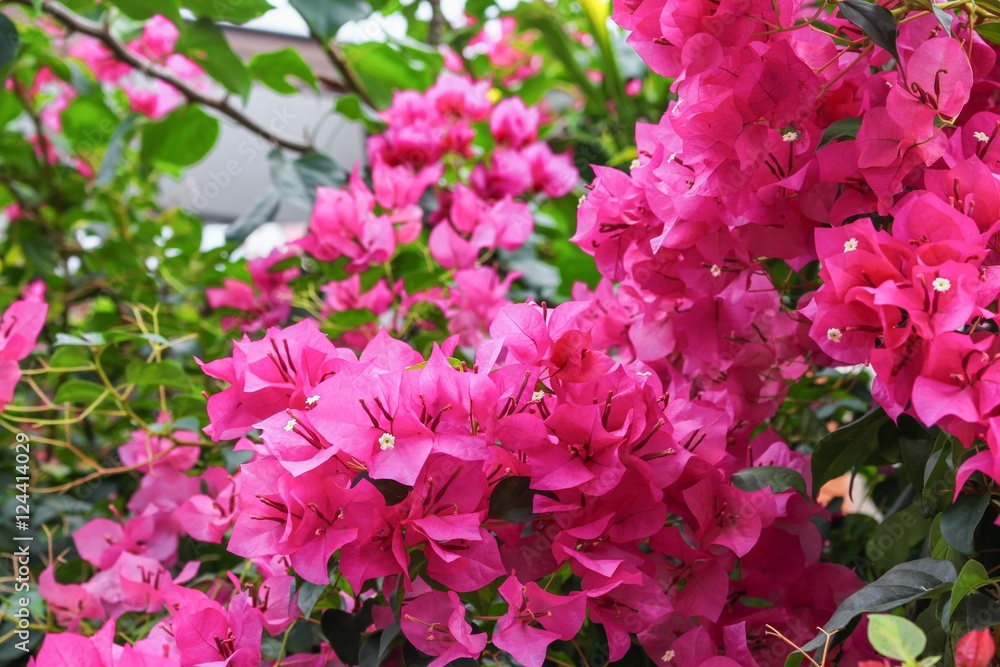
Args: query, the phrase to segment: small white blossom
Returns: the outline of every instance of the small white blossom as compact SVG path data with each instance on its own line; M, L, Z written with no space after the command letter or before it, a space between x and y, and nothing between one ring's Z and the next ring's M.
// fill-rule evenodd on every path
M288 421L284 427L285 432L290 432L294 429L297 424L297 420L293 418Z
M638 168L642 165L641 164L638 158L632 160L630 164L630 170L633 170Z
M544 391L534 391L531 398L531 402L538 402L544 399L545 395L546 395Z
M310 406L313 406L317 404L321 397L320 395L313 395L305 398L305 403Z
M395 442L395 438L392 434L388 433L384 433L378 440L380 448L383 451L394 449Z
M951 288L951 283L949 279L942 277L937 277L932 283L933 289L938 292L948 292Z
M828 339L833 342L838 343L841 341L843 334L842 330L836 327L828 329L827 334Z
M667 650L663 655L661 659L662 663L670 663L674 658L676 654L674 650Z
M989 136L985 133L981 131L977 131L973 133L974 138L981 142L985 143L989 141Z
M858 247L858 240L853 237L844 243L844 252L848 252L856 250Z
M578 201L578 208L582 207L582 206L585 202L587 197L586 193L581 195Z
M782 135L783 142L793 142L797 140L800 136L797 132L793 131L788 131Z
M710 272L713 277L719 277L722 272L721 268L716 264L713 264L710 268Z

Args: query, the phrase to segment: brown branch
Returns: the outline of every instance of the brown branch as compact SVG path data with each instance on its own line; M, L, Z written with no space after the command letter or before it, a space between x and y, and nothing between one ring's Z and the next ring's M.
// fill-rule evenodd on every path
M311 37L319 46L343 79L344 87L354 92L368 105L373 108L377 108L373 99L351 67L339 45L334 41L327 42L310 29Z
M171 71L135 54L108 32L104 26L76 14L56 0L41 0L40 7L47 14L55 18L71 30L96 38L101 42L120 60L149 76L169 84L178 90L190 102L214 109L270 142L287 149L303 153L313 150L313 146L309 143L293 140L274 133L230 104L226 95L220 98L214 98L197 91ZM35 6L32 0L11 0L16 3L31 7Z
M432 12L431 19L428 26L427 43L433 46L438 46L441 42L445 20L444 14L441 9L441 4L440 0L429 0Z

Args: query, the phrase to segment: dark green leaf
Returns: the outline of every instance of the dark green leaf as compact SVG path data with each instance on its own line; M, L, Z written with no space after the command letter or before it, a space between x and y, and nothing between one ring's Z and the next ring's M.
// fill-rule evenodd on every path
M930 527L931 520L924 518L919 504L912 504L904 509L885 518L872 533L866 544L866 556L877 566L876 571L880 573L885 571L895 564L907 559L912 549L923 541Z
M871 39L873 43L890 53L898 62L899 58L896 46L897 32L897 22L891 11L880 5L862 0L841 0L838 4L843 17L859 28Z
M357 484L362 479L366 480L374 486L383 496L387 505L392 506L404 501L413 488L403 484L394 480L388 479L372 479L366 470L353 480L352 486Z
M202 18L195 22L185 24L176 48L177 52L185 54L199 65L211 76L228 90L236 95L245 96L249 92L252 82L250 71L230 46L220 28L207 18Z
M250 71L254 77L276 92L286 95L299 93L299 88L289 81L289 77L295 77L315 90L318 90L318 81L315 74L309 65L296 50L290 47L286 47L281 50L256 54L250 60L248 64Z
M363 19L371 15L372 11L371 7L366 0L291 0L290 4L303 18L312 32L316 34L324 43L332 39L343 25L351 21Z
M510 523L525 523L534 519L533 506L534 491L529 488L531 478L523 476L508 476L499 482L494 488L490 496L488 518L500 520Z
M865 463L870 456L879 448L879 431L885 424L890 423L888 415L880 408L870 412L853 422L839 428L822 439L813 454L811 463L812 467L814 491L830 480L838 477Z
M361 644L361 632L364 630L357 627L353 614L339 609L328 609L321 614L321 629L323 634L339 659L348 665L357 665L359 661L359 656Z
M897 565L877 580L849 596L837 609L824 628L827 632L836 632L846 627L849 622L862 613L886 612L912 601L929 595L944 584L953 583L957 577L954 564L949 561L930 558L924 558ZM802 648L809 651L821 648L826 638L822 633Z
M235 220L226 227L225 237L227 242L241 243L256 229L261 225L272 220L280 205L281 199L280 195L275 189L269 189L256 198L246 210Z
M210 152L218 138L220 127L218 119L208 114L197 106L185 106L176 110L159 122L145 127L143 133L140 155L144 162L156 165L175 174L181 168L197 163Z
M357 612L351 613L337 609L328 609L322 613L320 626L323 634L340 660L348 665L358 665L362 634L370 625L372 621L371 609L375 601L369 598Z
M20 37L16 25L5 15L0 12L0 68L4 68L13 61L17 54L20 44Z
M359 659L360 667L379 667L399 643L401 627L400 622L396 621L383 630L372 634L361 648Z
M941 526L942 535L949 545L964 554L971 555L975 553L974 536L976 529L984 514L991 498L989 494L978 495L963 495L953 504L947 507L942 515Z
M844 138L854 138L859 130L861 123L861 118L847 117L836 121L830 125L823 131L821 139L820 146L824 146L837 139Z
M759 466L745 469L733 474L731 480L734 486L745 491L757 491L770 487L773 493L778 493L793 489L804 496L808 497L805 480L798 471L782 466Z
M265 0L182 0L184 7L190 10L198 17L206 17L216 21L223 21L240 24L260 16L274 8Z

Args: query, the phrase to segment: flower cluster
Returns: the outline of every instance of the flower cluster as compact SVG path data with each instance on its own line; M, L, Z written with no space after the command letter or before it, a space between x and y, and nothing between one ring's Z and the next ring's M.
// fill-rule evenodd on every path
M69 55L85 63L99 82L111 85L124 91L132 111L154 119L162 118L184 102L184 96L173 86L159 79L152 79L119 60L97 39L81 35L73 40L68 50ZM144 23L141 35L126 45L127 49L182 80L204 90L210 87L209 80L201 67L185 56L174 52L180 34L178 28L168 19L161 15L155 15Z
M45 286L41 281L35 281L24 288L21 298L13 302L0 317L0 411L12 400L17 383L21 377L19 362L31 354L45 322L49 306L44 302Z
M518 274L501 270L489 259L497 250L516 251L527 241L534 227L532 207L545 199L564 197L576 186L579 176L568 154L555 154L541 136L543 113L513 96L493 104L487 95L489 84L446 73L427 92L400 91L382 115L386 130L369 138L370 184L356 168L343 188L319 187L307 235L293 245L323 263L345 260L348 277L322 285L324 315L364 308L379 318L379 324L399 331L415 303L436 305L448 317L449 329L466 347L480 343ZM294 269L269 272L270 266L290 256L286 251L249 263L253 286L232 279L208 292L211 307L231 307L247 314L226 319L224 326L253 332L288 321L291 299L288 283L299 275ZM363 281L359 275L382 266L422 239L430 262L455 273L447 284L408 292L401 280ZM347 331L340 339L360 351L379 329L372 323ZM488 130L489 151L481 148L474 127L483 122ZM428 197L437 207L425 212Z

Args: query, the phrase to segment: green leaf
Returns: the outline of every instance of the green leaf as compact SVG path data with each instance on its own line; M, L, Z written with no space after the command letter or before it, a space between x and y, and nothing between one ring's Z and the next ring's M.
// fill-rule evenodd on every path
M423 48L413 46L383 42L367 42L360 44L348 44L343 47L344 54L378 107L385 108L391 103L394 91L409 89L424 90L434 83L443 65L443 58L438 52Z
M323 612L320 625L322 633L339 659L349 665L358 665L362 634L371 625L372 619L371 610L375 600L369 598L357 612L351 613L337 609L329 609Z
M227 226L225 233L225 238L227 242L241 243L256 229L261 225L272 220L280 205L281 199L280 195L275 189L268 189L256 198L245 211L241 213L239 217Z
M86 154L92 153L104 147L114 135L119 125L119 117L108 108L101 96L76 97L61 113L63 133L75 151Z
M922 558L895 566L876 581L855 592L842 602L824 628L825 632L835 632L842 629L857 616L863 613L886 612L917 599L934 595L938 586L955 582L956 572L954 564L949 561L931 558ZM808 651L812 651L823 646L826 636L822 632L802 648Z
M861 126L861 118L853 117L847 117L834 122L823 131L821 138L820 147L824 146L837 139L846 138L854 138Z
M370 309L349 309L332 313L324 324L340 332L349 331L359 327L376 321L377 317Z
M734 486L745 491L757 491L770 487L773 493L778 493L793 489L808 498L805 480L798 471L782 466L759 466L745 469L733 474L731 480Z
M212 149L219 136L220 126L218 119L208 114L197 106L185 106L176 110L160 121L144 127L140 156L144 162L158 166L172 173L178 173L179 169L195 164L204 158Z
M332 39L343 25L351 21L363 19L371 15L372 10L367 0L291 0L290 4L303 18L311 30L325 43Z
M55 346L76 345L94 347L103 345L105 341L104 337L99 332L86 332L77 336L61 333L56 334Z
M327 587L324 585L319 585L309 582L304 582L298 587L297 598L299 608L306 619L309 618L315 605Z
M880 407L868 413L857 420L839 428L821 440L813 454L811 460L814 491L820 488L828 481L838 477L865 463L870 456L879 448L879 432L884 425L891 423L887 414Z
M868 639L874 649L882 656L906 662L914 661L923 651L926 646L926 638L922 630L914 623L901 617L884 614L873 614L868 617Z
M355 92L337 97L335 105L335 110L346 118L363 123L369 133L378 133L384 130L387 125L370 106L363 102Z
M269 158L271 175L274 186L282 196L305 210L311 210L315 197L317 187L337 187L346 181L346 176L342 168L327 156L319 153L307 153L290 162L278 148L270 151Z
M871 534L865 546L867 556L876 566L879 573L886 571L893 565L907 559L912 548L921 543L926 536L930 527L931 520L924 517L918 504L912 504L902 510L884 519Z
M931 9L933 13L947 33L948 37L952 37L952 33L951 29L954 18L955 17L936 5L932 4Z
M988 506L990 498L989 493L976 495L963 495L953 504L947 507L943 513L940 526L942 535L949 545L963 554L970 555L975 554L974 536L976 529Z
M265 0L226 0L222 1L216 0L182 0L184 7L190 10L198 17L206 17L215 21L224 21L237 24L241 24L258 17L275 8Z
M891 11L880 5L862 0L841 0L838 4L843 17L862 30L871 40L875 44L890 53L898 63L899 57L896 46L897 32L897 22Z
M115 169L121 159L122 151L124 147L124 137L134 126L137 116L133 114L129 116L122 122L118 126L108 145L94 182L95 186L103 186L111 182L114 176Z
M359 667L379 667L399 643L401 628L399 621L395 621L383 630L372 634L361 648L359 659Z
M177 52L185 54L199 65L211 76L232 93L242 96L246 96L252 84L252 77L250 71L230 46L220 28L207 18L202 18L193 23L186 23L176 47Z
M159 386L186 391L190 391L193 387L190 379L179 364L171 359L161 362L148 363L144 361L135 361L129 364L126 370L126 378L129 383L139 386Z
M177 0L159 0L152 2L145 0L110 0L117 7L128 17L140 21L145 21L157 14L163 15L176 25L180 26L182 21Z
M976 25L975 31L984 39L995 44L1000 44L1000 24L996 23L984 23Z
M318 90L318 79L309 65L296 50L290 47L286 47L281 50L256 54L250 60L248 65L253 77L280 94L289 95L299 93L298 87L288 81L289 77L295 77L315 90Z
M48 361L49 368L73 368L77 367L88 366L92 364L92 358L88 351L76 346L63 346L55 349Z
M969 560L963 566L953 586L950 603L950 614L953 615L957 607L966 596L981 585L990 582L990 577L985 567L979 562L975 560Z
M490 495L489 504L488 518L517 524L526 523L534 518L533 503L535 492L530 489L530 478L522 476L508 476L501 480L494 488Z
M5 15L0 12L0 68L4 68L12 62L16 56L20 45L20 37L16 25Z
M54 402L58 404L65 403L91 403L107 391L105 387L96 383L76 378L71 378L61 385L55 395Z

